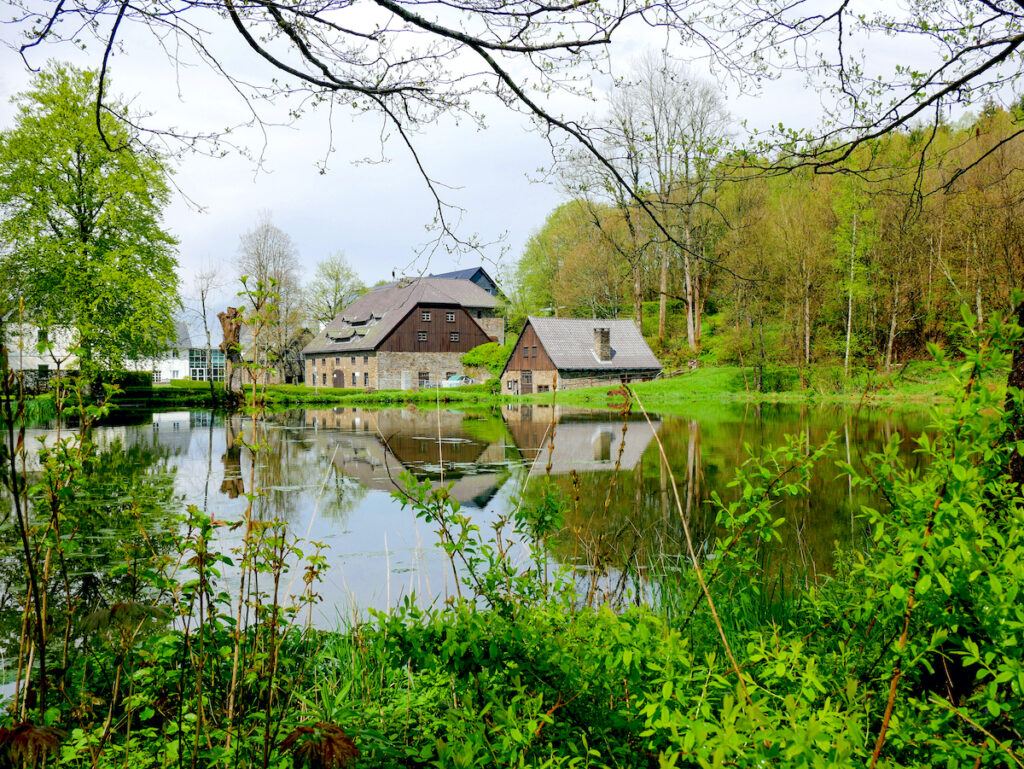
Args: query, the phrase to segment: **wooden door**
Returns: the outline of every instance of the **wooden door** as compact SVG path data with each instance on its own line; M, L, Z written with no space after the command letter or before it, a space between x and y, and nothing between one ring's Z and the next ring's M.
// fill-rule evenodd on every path
M533 392L532 373L531 371L523 371L521 374L521 394L530 394Z
M337 388L345 388L345 380L344 371L337 369L335 369L332 375L332 387Z

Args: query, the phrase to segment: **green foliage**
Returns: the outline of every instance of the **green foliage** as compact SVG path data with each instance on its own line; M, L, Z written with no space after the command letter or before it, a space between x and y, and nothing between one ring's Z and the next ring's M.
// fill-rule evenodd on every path
M494 377L500 377L502 371L512 353L519 337L510 335L505 344L501 345L494 342L483 343L463 354L460 359L463 365L486 368Z
M1024 240L1024 145L1016 141L1015 111L989 105L981 115L965 117L958 125L894 133L864 142L836 161L834 174L815 174L805 167L782 174L762 174L771 159L738 154L689 178L671 177L671 162L656 165L666 185L698 185L704 205L658 205L658 184L641 184L665 226L683 242L683 220L689 220L691 259L691 295L687 292L682 254L664 250L660 233L647 233L648 219L633 201L620 200L619 214L636 222L630 232L617 231L609 211L595 204L589 216L580 214L581 200L570 200L557 207L523 249L516 275L516 307L557 307L559 314L583 317L630 313L635 279L644 302L642 328L659 356L671 367L697 356L719 363L773 368L845 362L849 351L849 366L894 369L910 360L926 360L928 342L953 350L965 342L958 330L961 305L969 305L976 318L1001 307L1024 275L1024 253L1014 245ZM666 330L658 334L662 256L668 256ZM610 154L620 159L665 136L640 132L636 144ZM689 342L686 319L688 302L691 317L701 314L700 338ZM624 175L638 183L651 156L644 156ZM606 287L625 279L613 303ZM617 257L608 259L608 242L617 243ZM949 176L951 163L971 172ZM623 109L623 119L637 107L629 103ZM942 196L919 193L942 188ZM593 190L598 197L615 188ZM681 156L694 148L674 148Z
M174 339L173 314L178 304L174 239L162 228L161 213L170 200L167 164L107 111L99 114L103 135L97 130L95 109L98 74L51 63L34 77L32 88L14 98L17 109L13 126L0 134L0 204L5 212L0 222L0 238L5 244L0 266L7 294L0 299L10 309L23 299L26 319L43 328L64 327L76 330L84 366L120 368L125 360L155 357L167 349Z
M313 279L305 289L305 300L311 320L321 324L329 323L344 308L345 302L350 300L353 295L365 291L365 286L342 252L338 251L317 264Z
M981 383L983 376L1005 372L1023 330L994 323L976 328L967 312L962 362L933 350L959 395L918 440L918 456L902 461L897 435L860 469L837 461L843 479L878 493L884 504L862 512L871 532L870 548L841 554L834 574L779 591L777 569L764 554L779 537L781 502L810 495L811 467L829 458L831 439L812 447L805 435L747 459L736 470L733 499L712 498L717 527L707 542L691 542L683 563L653 565L644 576L654 599L617 611L578 591L579 571L550 568L548 541L566 526L569 500L550 483L483 531L444 486L403 476L399 496L435 533L457 591L423 607L414 598L336 633L315 632L308 623L324 563L319 544L297 542L281 521L263 521L251 513L230 525L194 507L158 542L146 517L127 488L99 516L86 490L103 481L107 461L94 461L78 435L43 450L40 473L28 484L16 470L5 473L6 490L38 513L30 547L5 551L18 572L53 595L42 622L40 601L17 601L20 659L62 696L44 699L45 687L21 690L0 731L0 761L17 762L58 755L61 767L169 766L577 767L848 766L1011 766L1021 762L1019 734L1024 730L1024 496L1008 475L1007 402ZM60 564L76 551L82 527L103 525L114 515L139 518L139 535L124 541L121 560L106 570L121 600L83 605L59 602L69 575ZM50 627L69 627L35 650L72 649L61 668L45 673L44 654L28 655L25 648ZM303 575L293 603L281 601L285 576L294 568ZM266 439L255 419L242 444L255 453ZM47 556L63 578L40 582L37 573ZM229 525L239 532L228 551L218 548ZM9 442L0 457L5 463L19 448ZM5 398L9 425L18 399ZM688 525L683 505L671 512Z

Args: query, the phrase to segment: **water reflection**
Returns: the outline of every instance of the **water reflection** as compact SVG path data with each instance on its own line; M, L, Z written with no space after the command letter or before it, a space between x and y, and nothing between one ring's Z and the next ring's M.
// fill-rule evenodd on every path
M303 417L306 428L314 428L319 453L330 457L333 465L338 471L367 489L392 491L402 470L411 470L422 478L429 478L434 486L451 485L450 493L464 505L479 509L487 506L509 475L506 463L509 443L507 430L494 417L479 417L451 411L423 411L413 408L373 411L351 408L306 410Z
M469 510L482 531L517 504L535 499L548 487L565 499L565 528L551 543L554 560L580 568L584 590L618 590L654 563L682 565L685 548L682 521L687 521L697 550L707 556L716 535L712 493L735 500L738 490L729 486L738 465L763 446L781 443L786 434L805 433L807 450L834 436L834 457L855 464L898 432L911 459L911 439L925 427L924 415L846 410L834 407L697 405L693 414L646 419L544 406L504 405L500 411L471 413L410 408L376 411L348 408L296 410L273 415L254 435L250 419L198 411L146 415L139 423L101 427L94 430L106 462L111 500L91 499L101 509L129 489L141 489L162 513L151 519L154 528L171 531L173 514L194 503L222 520L240 519L253 493L256 516L287 520L298 535L330 546L322 624L330 625L353 607L385 606L412 592L427 602L452 590L450 573L430 528L391 497L400 472L408 471L436 486L451 484L453 495ZM830 570L836 544L863 546L864 532L856 514L862 504L878 502L863 497L827 462L811 478L811 494L779 508L787 518L777 562L793 572L810 575ZM95 564L110 562L118 542L129 536L115 526L91 539L91 548L110 551ZM226 551L237 543L238 534L223 530L219 546ZM17 580L16 570L6 571L7 584ZM40 430L37 436L52 439L52 431ZM251 445L262 446L255 463ZM669 461L662 461L659 440Z

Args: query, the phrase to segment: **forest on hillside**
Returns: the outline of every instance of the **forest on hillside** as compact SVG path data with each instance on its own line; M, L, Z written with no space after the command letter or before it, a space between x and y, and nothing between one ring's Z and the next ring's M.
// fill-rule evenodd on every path
M853 366L889 367L927 355L927 346L956 347L962 321L1013 310L1012 291L1024 283L1024 150L1018 140L1024 102L1009 110L993 104L960 120L897 132L848 147L827 164L805 165L800 158L737 151L731 147L728 115L712 86L649 66L636 82L613 94L602 145L618 172L643 193L633 200L615 191L611 170L572 154L559 159L557 170L568 198L529 240L517 264L505 277L513 323L535 313L587 317L633 316L659 354L672 363L699 355L703 361L764 367L830 364L848 373Z

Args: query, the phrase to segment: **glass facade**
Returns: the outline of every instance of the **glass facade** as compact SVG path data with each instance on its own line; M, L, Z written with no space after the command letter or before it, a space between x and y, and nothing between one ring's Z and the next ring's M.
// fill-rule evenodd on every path
M209 381L212 377L213 381L224 381L225 375L225 354L217 349L211 350L209 359L212 363L208 362L206 349L192 348L189 351L189 377L194 381Z

